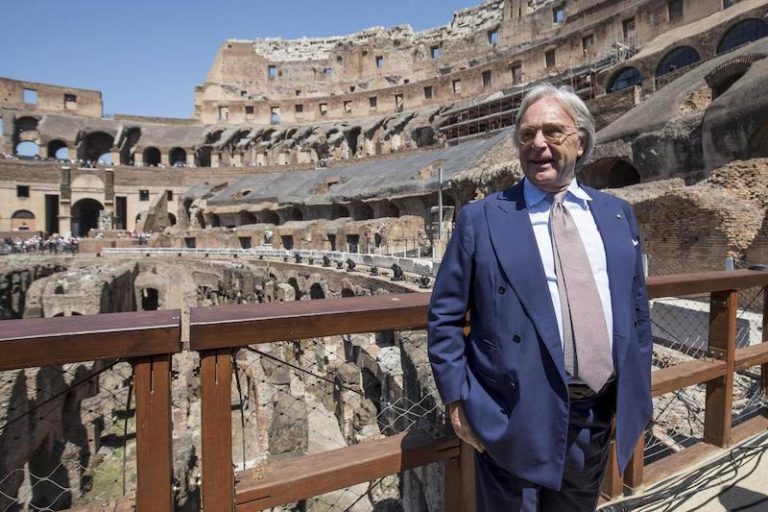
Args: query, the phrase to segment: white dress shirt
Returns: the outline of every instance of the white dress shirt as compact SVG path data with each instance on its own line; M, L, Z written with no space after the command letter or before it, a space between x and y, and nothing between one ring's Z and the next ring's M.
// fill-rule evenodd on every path
M578 184L575 178L568 187L563 203L572 217L585 247L599 294L612 349L613 341L612 331L613 327L610 289L604 245L592 215L589 210L589 202L593 199ZM553 196L537 187L525 178L524 183L524 195L539 252L544 269L550 294L557 320L561 343L563 338L562 313L556 275L549 217Z

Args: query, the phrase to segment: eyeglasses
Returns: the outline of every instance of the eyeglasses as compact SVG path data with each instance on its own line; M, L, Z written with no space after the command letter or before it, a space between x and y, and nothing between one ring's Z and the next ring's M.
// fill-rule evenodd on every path
M518 142L522 145L531 145L534 141L540 129L546 142L550 144L559 145L563 144L568 137L578 132L575 128L565 126L555 123L547 123L540 126L522 125L518 131L517 136Z

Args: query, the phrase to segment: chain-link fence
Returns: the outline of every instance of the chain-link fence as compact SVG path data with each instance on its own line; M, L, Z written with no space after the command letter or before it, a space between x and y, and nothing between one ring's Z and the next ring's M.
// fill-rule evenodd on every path
M132 366L124 361L98 361L77 363L56 367L46 367L0 372L0 511L32 510L37 511L60 510L95 502L106 503L134 492L136 478L135 455L135 423L132 393Z
M235 381L233 401L233 454L236 470L248 469L283 458L319 453L405 432L427 434L437 439L446 433L443 411L435 390L426 353L426 335L424 331L389 331L387 332L355 334L253 346L239 351L235 357ZM439 510L442 484L440 464L435 471L422 468L352 487L274 510L309 510L348 511L365 510ZM404 508L404 501L428 500L422 508Z
M651 302L651 317L654 340L654 368L661 369L709 356L710 294L700 294L685 297L657 299ZM645 459L647 463L680 450L703 439L705 411L706 385L700 384L664 394L654 399L654 415L651 427L646 435ZM762 312L763 288L748 288L740 291L736 325L736 347L741 348L762 342ZM740 422L765 405L765 398L762 393L760 368L756 367L735 373L732 406L734 423Z

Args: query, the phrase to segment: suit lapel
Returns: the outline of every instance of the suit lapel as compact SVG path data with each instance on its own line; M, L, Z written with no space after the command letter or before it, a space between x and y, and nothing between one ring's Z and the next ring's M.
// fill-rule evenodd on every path
M583 187L593 199L590 205L590 209L603 242L605 251L610 289L613 323L613 333L615 361L620 365L624 358L628 347L629 334L626 328L629 324L626 304L630 299L632 279L626 277L634 275L634 255L629 249L631 242L627 236L628 231L626 225L628 221L619 205L615 203L607 202L602 195L587 187Z
M538 248L523 194L522 182L512 188L498 194L495 199L486 202L485 209L491 240L496 257L506 278L515 290L522 304L540 335L562 375L565 375L562 347L555 314Z

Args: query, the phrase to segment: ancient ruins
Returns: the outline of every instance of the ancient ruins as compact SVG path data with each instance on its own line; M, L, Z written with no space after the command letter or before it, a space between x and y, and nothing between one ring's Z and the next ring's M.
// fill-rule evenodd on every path
M4 239L0 261L0 320L349 297L426 290L453 222L465 204L514 184L522 177L510 130L524 92L541 80L571 87L587 102L598 123L598 145L579 176L585 184L609 190L633 204L641 226L651 275L722 269L729 257L739 266L768 262L768 38L767 0L489 0L454 13L445 25L416 33L409 25L370 28L333 38L228 40L222 44L203 82L195 87L194 115L187 120L117 114L104 118L102 92L0 77L0 238ZM241 382L233 393L244 428L233 432L242 468L295 453L312 453L409 428L416 420L431 426L441 421L424 348L424 332L407 331L290 341L236 354ZM136 471L122 468L130 417L130 366L123 362L102 361L60 369L41 368L0 374L0 511L16 503L64 508L121 495ZM286 510L440 510L439 470L430 466L378 484L324 497ZM175 488L178 510L198 510L199 404L194 394L199 361L186 353L174 360L174 442L179 445ZM79 236L78 256L53 251L57 241ZM666 348L656 354L658 364L681 356ZM407 402L411 416L396 410Z

